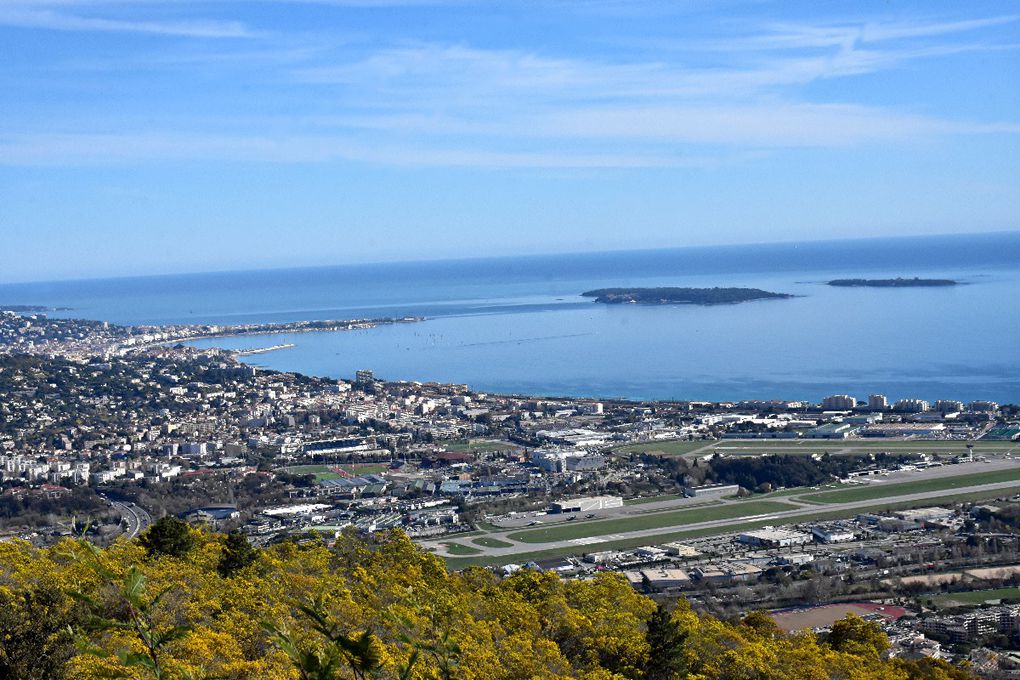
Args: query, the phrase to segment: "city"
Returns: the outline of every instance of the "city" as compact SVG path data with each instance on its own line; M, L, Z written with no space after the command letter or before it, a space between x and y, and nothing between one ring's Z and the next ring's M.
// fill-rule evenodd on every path
M349 531L366 535L398 528L455 569L481 564L503 575L525 568L553 571L568 579L617 570L642 594L686 597L697 608L723 617L738 614L753 604L774 610L779 626L824 628L851 611L882 623L896 654L968 659L984 668L1010 669L1015 662L1005 650L1020 620L1020 605L983 603L1020 600L1020 408L983 401L896 399L831 395L815 405L804 401L634 402L487 394L459 385L383 381L365 369L348 382L270 371L242 364L235 353L180 344L200 331L181 326L162 333L45 316L5 311L0 318L2 531L41 546L84 531L100 544L141 535L155 518L169 514L218 531L240 530L257 547L288 540L333 542Z

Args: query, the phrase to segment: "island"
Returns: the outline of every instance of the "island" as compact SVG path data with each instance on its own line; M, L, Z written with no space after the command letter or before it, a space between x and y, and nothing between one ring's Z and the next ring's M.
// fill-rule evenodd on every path
M681 304L714 305L719 304L730 304L765 299L780 299L794 297L789 294L771 292L753 288L716 287L710 288L658 287L654 288L612 288L598 289L584 292L581 296L595 298L595 302L607 304L644 304L648 305Z
M829 286L850 287L930 287L951 286L958 285L958 281L947 279L922 279L917 277L911 278L903 278L900 277L891 279L838 279L827 282Z
M37 305L9 304L0 304L0 312L27 313L40 313L58 311L71 311L70 307L49 307Z

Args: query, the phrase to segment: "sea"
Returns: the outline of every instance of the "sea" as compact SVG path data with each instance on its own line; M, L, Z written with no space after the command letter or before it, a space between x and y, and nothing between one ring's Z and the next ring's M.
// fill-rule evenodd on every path
M898 398L1020 401L1020 231L973 235L863 239L373 264L0 285L0 303L71 307L53 314L129 324L224 324L383 317L422 316L428 320L356 331L217 338L191 344L244 350L292 342L291 348L251 356L244 360L265 368L348 379L359 369L371 369L380 379L465 383L479 392L658 400L818 400L826 395L847 393L862 399L875 392ZM752 287L796 296L727 305L603 305L580 294L596 287ZM896 277L952 278L962 283L954 287L842 288L825 285L834 278L889 278Z

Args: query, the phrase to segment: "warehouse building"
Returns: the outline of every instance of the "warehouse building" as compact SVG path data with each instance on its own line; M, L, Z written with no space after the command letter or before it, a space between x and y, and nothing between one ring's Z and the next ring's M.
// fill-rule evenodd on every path
M717 498L736 495L740 487L734 484L712 484L708 485L696 486L685 488L684 495L688 497L707 498Z
M767 527L759 530L741 533L738 538L740 542L751 545L766 547L785 547L804 544L812 542L812 535L801 532Z
M623 503L622 497L616 496L593 496L561 500L551 504L551 513L589 512L597 510L622 507Z

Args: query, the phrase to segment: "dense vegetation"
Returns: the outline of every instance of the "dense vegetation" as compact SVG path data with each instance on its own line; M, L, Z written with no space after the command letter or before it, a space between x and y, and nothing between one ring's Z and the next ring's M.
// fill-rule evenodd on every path
M686 459L680 456L661 456L653 453L631 454L631 461L639 460L650 468L641 483L626 484L612 481L605 488L621 495L649 495L666 492L679 492L686 486L713 483L736 484L749 491L766 492L779 488L807 487L821 485L846 477L849 473L869 469L894 467L901 464L916 463L916 455L883 452L876 454L835 456L826 452L819 456L784 454L738 457L715 455L708 459Z
M828 285L832 286L849 287L924 287L951 286L959 284L956 280L940 279L902 278L901 277L890 279L840 279L829 281Z
M66 521L69 528L73 517L83 517L104 518L116 515L92 488L76 487L58 496L52 496L41 490L34 490L19 494L8 492L0 494L0 525L7 527L31 527L54 524L59 520Z
M699 304L703 305L728 304L754 300L788 298L793 295L771 292L753 288L701 288L660 287L656 288L609 288L586 291L581 296L595 298L596 302L610 304L634 303L647 304Z
M837 624L830 636L784 634L761 612L728 623L695 613L683 600L668 609L635 592L621 576L605 572L588 581L563 581L553 574L524 569L504 579L478 567L450 575L440 560L416 547L399 531L368 541L353 535L342 535L332 550L317 542L280 544L264 550L252 550L240 537L205 533L165 520L140 542L118 542L104 551L72 539L42 551L20 542L0 543L0 677L26 680L97 677L275 679L370 678L685 678L950 679L970 676L942 662L885 659L888 641L876 625L851 617Z
M817 458L801 455L780 455L736 458L716 457L710 462L711 475L715 481L731 484L737 484L749 490L764 490L759 487L797 487L814 486L845 477L851 472L872 467L883 467L913 461L910 455L879 454L875 456L833 456L827 453Z

